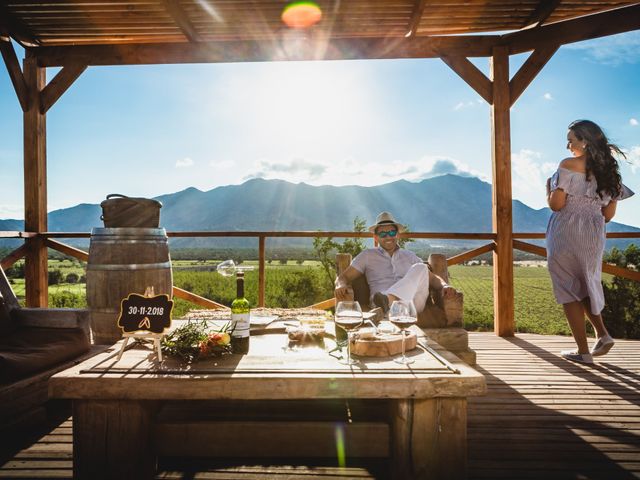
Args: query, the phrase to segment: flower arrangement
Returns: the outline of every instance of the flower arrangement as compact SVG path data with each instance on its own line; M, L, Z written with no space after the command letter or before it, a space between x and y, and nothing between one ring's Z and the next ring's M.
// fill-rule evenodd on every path
M161 342L161 348L163 352L169 355L178 356L190 363L199 359L214 356L219 356L226 353L231 353L231 323L227 323L217 330L211 331L210 325L204 320L191 320L164 336Z

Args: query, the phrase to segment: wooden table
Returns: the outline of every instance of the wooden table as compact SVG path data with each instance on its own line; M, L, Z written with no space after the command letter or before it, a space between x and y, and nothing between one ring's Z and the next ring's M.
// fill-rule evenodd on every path
M396 364L389 358L364 358L359 366L342 365L323 348L311 348L292 351L284 349L287 337L282 333L252 335L249 355L228 355L187 365L172 357L159 364L151 347L139 346L127 350L120 362L116 362L119 345L50 378L50 397L72 399L73 406L74 477L93 480L102 478L135 479L153 478L158 457L153 436L157 407L166 401L205 400L377 399L389 399L391 406L389 433L389 451L397 478L464 478L466 474L466 397L484 394L486 389L484 377L435 343L421 338L421 345L409 354L417 361L409 366Z

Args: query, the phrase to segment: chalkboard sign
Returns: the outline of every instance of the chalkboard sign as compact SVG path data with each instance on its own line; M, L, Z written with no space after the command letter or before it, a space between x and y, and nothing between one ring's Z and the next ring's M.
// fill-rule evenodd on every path
M124 333L128 333L142 331L148 331L154 333L163 333L165 329L169 327L171 323L171 314L173 306L173 302L167 294L151 296L147 296L138 294L130 294L127 298L122 300L121 305L120 315L118 319L118 327L122 328Z

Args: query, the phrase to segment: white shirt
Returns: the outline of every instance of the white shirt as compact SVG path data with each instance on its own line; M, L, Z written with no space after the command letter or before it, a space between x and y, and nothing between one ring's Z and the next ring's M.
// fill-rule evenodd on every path
M353 260L351 266L364 275L370 288L371 295L377 292L381 292L385 291L405 276L410 267L414 264L423 262L414 252L404 249L397 249L392 256L385 250L381 247L377 247L364 250Z

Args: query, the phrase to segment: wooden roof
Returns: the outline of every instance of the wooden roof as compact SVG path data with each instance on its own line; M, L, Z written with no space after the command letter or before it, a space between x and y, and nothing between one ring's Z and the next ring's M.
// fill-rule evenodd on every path
M179 42L260 39L269 39L284 28L280 16L287 1L175 0L76 1L72 0L33 1L29 0L8 0L5 8L14 32L28 41L41 46L128 43L174 43ZM403 37L410 32L416 36L476 33L502 31L514 31L529 27L537 21L552 23L636 3L622 0L565 0L561 1L513 0L327 0L316 2L323 12L323 19L315 28L335 38L374 37Z
M558 44L640 28L640 3L621 0L319 0L315 3L322 9L322 20L311 28L301 31L287 28L280 18L287 1L181 0L128 0L106 1L58 0L10 0L0 3L0 33L14 38L38 57L40 66L65 65L72 59L85 64L122 64L273 60L294 59L409 58L462 54L466 56L490 56L492 46L509 43L511 53L530 50L545 42ZM296 45L293 49L283 46L283 42ZM135 48L115 50L124 45ZM484 32L501 32L489 36Z

